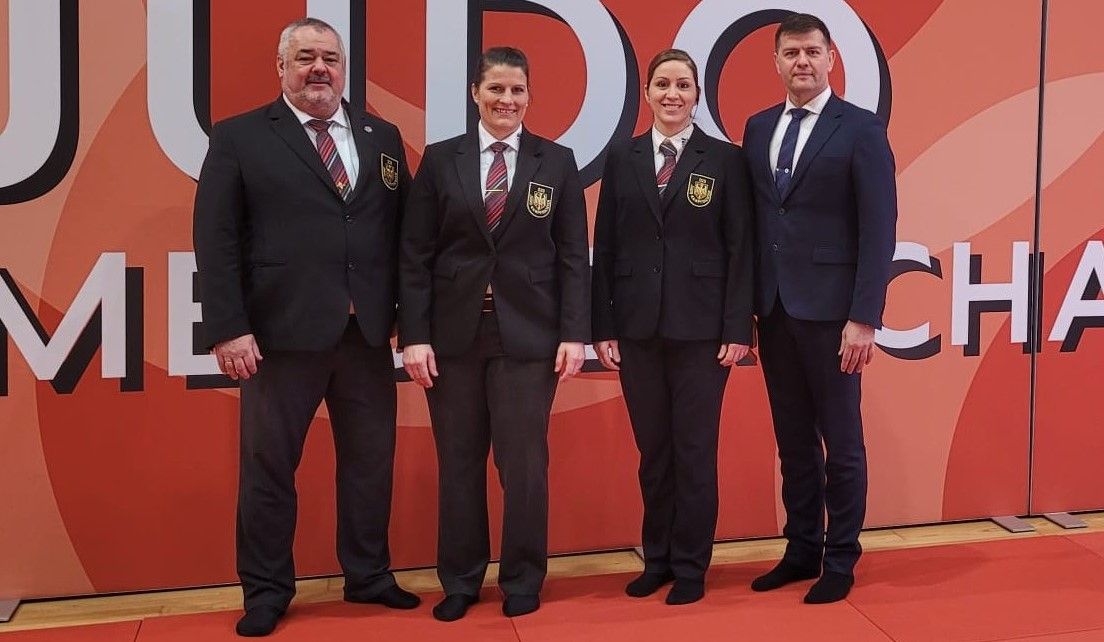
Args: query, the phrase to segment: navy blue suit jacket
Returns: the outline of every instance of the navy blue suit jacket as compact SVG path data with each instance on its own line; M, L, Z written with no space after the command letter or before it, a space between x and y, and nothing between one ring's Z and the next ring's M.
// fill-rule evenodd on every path
M884 123L874 114L831 95L802 150L785 194L778 192L769 158L769 143L785 105L780 103L748 119L743 140L754 193L758 241L756 311L762 317L770 313L779 297L790 316L801 320L826 321L851 320L880 328L891 261L895 246L896 203L895 166Z

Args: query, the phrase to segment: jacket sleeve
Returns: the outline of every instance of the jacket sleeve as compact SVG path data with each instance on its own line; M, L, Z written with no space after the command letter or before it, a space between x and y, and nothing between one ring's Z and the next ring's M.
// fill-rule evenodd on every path
M401 236L406 205L411 192L412 180L407 157L405 145L400 131L395 127L398 155L399 172L398 199L397 209L398 213L397 230L393 238L395 252L393 256L397 257L401 256ZM397 308L399 293L399 271L397 267L393 272L393 283Z
M725 170L724 215L723 227L728 258L722 332L722 342L750 345L752 341L753 273L753 224L754 212L748 171L743 152L739 147L731 146Z
M611 148L606 160L602 176L595 223L593 254L592 281L592 332L594 342L618 338L614 317L613 300L615 248L616 242L616 173L618 164L615 160L615 151Z
M560 290L560 342L590 342L590 268L589 264L587 214L584 193L573 152L567 149L563 162L566 174L563 186L564 194L552 224L553 239L556 246L558 279Z
M436 254L436 241L438 229L436 174L434 170L433 149L427 147L420 166L405 198L400 238L399 271L399 346L431 343L432 331L431 313L433 296L432 285L432 275Z
M195 197L193 216L193 241L198 272L199 296L202 308L204 345L208 349L221 342L252 333L245 303L242 265L245 249L247 219L245 212L244 186L237 154L226 128L217 125L212 129L208 151L202 166Z
M854 151L852 174L857 209L858 249L854 291L848 319L878 328L882 327L882 314L884 309L891 262L895 250L897 207L894 158L889 145L886 129L882 122L872 114L860 129Z

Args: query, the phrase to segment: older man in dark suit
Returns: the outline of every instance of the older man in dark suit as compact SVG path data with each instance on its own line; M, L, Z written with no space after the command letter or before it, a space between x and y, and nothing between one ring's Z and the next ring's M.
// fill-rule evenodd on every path
M827 27L814 16L794 13L782 21L776 33L775 64L787 90L787 100L748 119L743 141L753 181L759 244L757 299L761 356L771 406L783 479L782 494L787 516L787 549L779 565L753 582L753 590L770 590L797 580L819 578L804 598L808 604L843 600L854 583L854 567L861 553L858 537L865 515L867 476L860 407L861 373L873 356L875 328L880 327L895 237L896 206L895 167L884 124L878 117L833 95L827 79L836 59Z
M194 237L206 339L225 374L241 383L240 468L237 527L237 557L246 611L236 627L240 636L268 635L295 593L292 547L296 516L295 474L309 425L322 399L327 400L337 455L337 553L345 575L345 600L414 609L420 600L397 586L391 573L387 538L392 482L396 403L390 340L395 319L398 221L410 180L400 133L393 125L368 114L352 112L342 100L347 55L336 31L325 22L309 18L291 23L281 34L276 64L283 94L272 103L215 125L195 198Z

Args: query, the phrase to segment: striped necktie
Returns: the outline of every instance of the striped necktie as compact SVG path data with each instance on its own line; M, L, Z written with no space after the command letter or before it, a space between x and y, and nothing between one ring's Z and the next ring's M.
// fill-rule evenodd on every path
M347 199L352 190L346 170L340 156L337 152L336 145L329 131L331 121L312 119L305 123L316 132L316 146L324 165L330 174L342 198Z
M676 161L677 151L669 139L664 139L659 146L659 151L663 154L664 158L663 162L657 174L657 186L659 191L659 195L662 197L669 182L673 174Z
M486 178L485 202L488 230L494 231L501 219L503 213L508 190L507 177L507 171L503 152L509 147L505 142L495 142L488 147L494 154L493 159Z

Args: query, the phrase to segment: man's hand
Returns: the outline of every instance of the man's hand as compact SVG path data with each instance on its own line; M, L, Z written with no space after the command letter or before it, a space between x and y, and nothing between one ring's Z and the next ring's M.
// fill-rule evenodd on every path
M234 380L245 380L256 374L259 363L263 359L253 334L248 334L216 344L212 350L221 372Z
M406 346L403 350L403 364L406 371L413 380L424 388L429 388L433 387L432 377L439 376L435 360L435 354L430 344L415 344Z
M721 344L720 349L716 357L719 361L722 367L730 367L745 356L746 356L750 348L749 345L733 343Z
M584 345L582 342L562 342L558 347L554 371L560 373L559 382L562 382L575 375L579 372L585 360Z
M609 340L599 341L595 346L595 351L600 362L605 368L610 370L619 371L620 356L618 340Z
M848 374L861 373L866 365L872 361L874 354L874 345L875 330L872 326L848 320L842 331L840 348L838 354L841 358L840 370Z

